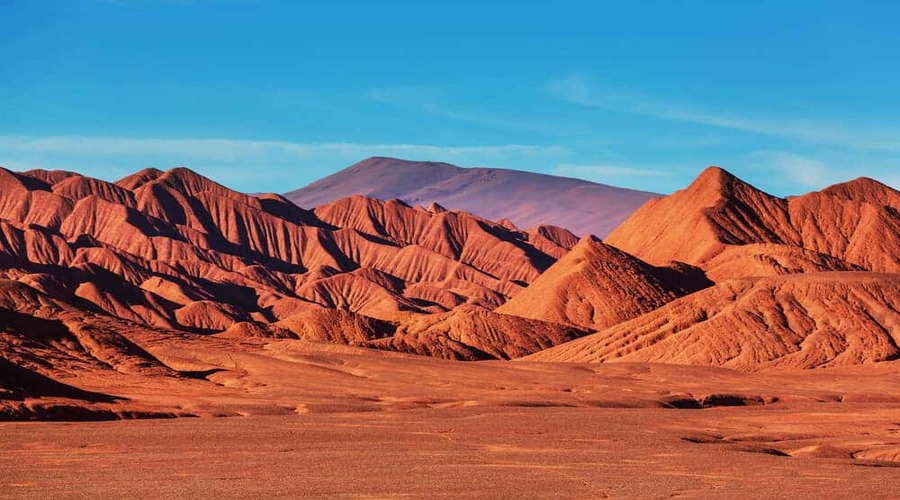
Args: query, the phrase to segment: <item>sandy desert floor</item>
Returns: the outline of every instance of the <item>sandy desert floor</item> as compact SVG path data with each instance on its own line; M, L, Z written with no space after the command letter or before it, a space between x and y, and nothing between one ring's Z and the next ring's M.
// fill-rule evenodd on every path
M691 496L716 497L846 497L891 498L900 486L900 470L891 463L842 457L842 450L876 443L895 455L900 446L883 446L884 441L900 434L899 410L831 404L790 409L721 408L690 412L655 409L562 408L467 408L240 418L125 421L94 423L21 423L1 426L3 497L248 497L261 498L324 495L359 497L432 496L456 498L466 496L497 497L505 496L650 497Z
M586 365L525 362L455 362L298 341L261 341L240 346L211 339L189 344L148 336L141 344L174 369L206 373L206 379L152 379L79 376L67 381L75 386L128 398L120 403L90 403L91 408L126 408L197 415L193 418L91 422L0 422L0 497L253 497L262 498L325 495L359 497L432 496L720 497L892 497L900 486L900 397L900 378L894 363L854 368L758 374L708 368L643 364Z

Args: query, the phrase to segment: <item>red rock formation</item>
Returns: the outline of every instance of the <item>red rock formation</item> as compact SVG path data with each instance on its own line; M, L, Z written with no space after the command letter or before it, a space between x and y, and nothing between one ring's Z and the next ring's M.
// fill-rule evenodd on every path
M807 271L814 269L823 270L863 269L884 272L900 272L900 218L896 207L900 198L899 192L870 179L860 179L790 199L777 198L756 189L719 168L709 167L690 186L667 197L651 200L639 209L607 238L607 242L655 265L664 265L671 261L680 261L706 268L715 259L733 247L755 244L782 245L799 248L803 251L775 250L781 256L792 253L791 264L786 266L776 260L767 270L757 269L758 273L774 275L796 269ZM747 276L747 271L741 264L747 259L735 259L736 265L726 270L722 263L733 256L715 262L717 278Z
M655 268L630 255L591 237L586 237L523 291L498 308L496 312L597 330L611 326L653 310L678 297L708 284L701 278L694 277L672 268Z
M820 296L837 303L870 293L869 309L846 306L844 323L862 332L873 331L869 319L891 332L891 301L870 289L884 288L884 280L856 282L831 290L825 281L841 282L843 274L819 276L822 271L898 270L898 192L869 179L860 179L796 198L784 199L768 196L719 169L708 169L687 190L649 202L609 238L627 251L588 237L578 242L570 231L546 225L523 230L437 205L414 208L399 200L384 201L355 196L304 211L279 195L245 196L181 167L166 172L150 169L111 184L68 172L0 172L0 279L5 279L6 308L24 316L64 321L57 339L47 345L25 342L22 332L7 335L3 349L15 354L16 365L40 374L42 356L75 366L152 366L153 360L128 346L123 332L135 328L159 328L174 336L197 334L238 341L272 337L355 344L456 359L513 358L528 355L596 330L609 331L644 320L659 327L659 314L689 300L710 300L725 312L728 299L743 304L741 283L757 283L776 299L749 302L760 309L747 315L760 318L781 309L783 290L812 301L810 307L823 307ZM783 364L801 366L832 362L827 354L796 359L782 353L770 359L759 353L780 351L761 342L736 364L743 368ZM802 318L776 329L778 346L792 336L818 339L824 335L814 328L831 320L808 308ZM676 336L661 353L636 348L650 359L717 364L728 363L712 354L681 358L670 353L691 351ZM892 356L875 333L880 347L831 357L857 363ZM800 290L794 281L759 281L748 277L809 273L812 288ZM845 330L826 331L827 342L836 346ZM740 333L740 320L727 320L721 330ZM721 283L713 289L683 296L711 284L707 278ZM706 346L711 352L727 352L725 347ZM748 332L759 326L747 320ZM697 316L688 310L685 322Z
M475 306L463 306L446 313L414 317L400 324L395 334L389 338L370 343L371 346L450 359L472 360L485 359L508 359L521 357L577 338L585 334L584 330L568 326L493 312Z
M776 368L811 368L839 365L863 364L900 358L900 275L848 271L783 276L730 280L705 290L683 297L649 313L583 338L538 353L528 359L544 361L589 362L652 362L719 366L752 371Z
M416 210L401 202L352 197L308 212L277 195L250 196L233 191L182 167L165 172L148 168L112 184L69 172L33 171L19 174L0 169L0 186L5 190L0 206L0 276L23 280L51 293L62 301L136 323L206 333L228 330L263 333L267 330L249 326L318 315L349 326L379 320L397 323L416 315L445 312L465 303L493 309L517 293L571 247L572 233L551 226L524 233L463 212L448 211L435 204L427 210ZM324 331L312 334L308 327L300 337L341 342L373 340L339 332L324 319L307 321ZM333 308L343 313L321 312ZM234 330L234 323L248 324Z

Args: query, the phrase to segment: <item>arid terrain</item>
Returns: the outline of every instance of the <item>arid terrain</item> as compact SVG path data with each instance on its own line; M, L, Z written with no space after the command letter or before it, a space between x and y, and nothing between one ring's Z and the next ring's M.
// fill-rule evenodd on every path
M306 494L352 496L518 496L657 497L678 496L735 497L784 496L784 484L790 484L792 495L813 496L824 489L838 496L889 498L900 484L900 377L895 363L864 370L846 368L754 374L718 368L648 364L586 364L489 361L466 363L295 340L258 341L236 347L225 341L187 341L147 337L144 346L162 361L197 378L138 380L125 376L78 380L79 387L128 398L117 402L77 403L82 408L147 416L195 415L201 418L5 424L1 425L3 495L15 497L66 496L88 492L95 497L152 496L296 497ZM64 416L63 410L47 409L49 415Z
M524 229L424 200L422 206L354 195L302 209L278 194L243 195L186 169L144 170L111 183L68 172L0 170L0 443L0 491L8 497L254 497L341 496L808 497L823 496L890 498L900 480L900 192L865 177L789 199L770 196L717 167L709 167L686 189L647 201L604 239L545 224ZM384 169L381 158L351 166L355 172ZM405 168L433 169L435 164L409 164Z
M523 229L539 225L563 226L581 237L591 234L605 236L640 206L657 194L605 185L577 179L504 169L464 168L444 163L406 161L393 158L376 157L366 160L302 188L285 194L286 198L305 208L314 207L356 194L382 199L400 199L411 204L426 205L435 202L448 208L466 211L496 221L506 220Z

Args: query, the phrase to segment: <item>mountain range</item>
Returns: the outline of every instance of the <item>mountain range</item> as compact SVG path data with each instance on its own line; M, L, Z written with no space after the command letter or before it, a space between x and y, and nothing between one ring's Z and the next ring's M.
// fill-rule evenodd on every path
M546 224L523 230L507 221L498 222L424 198L419 206L399 199L382 200L357 194L304 208L277 194L245 195L183 168L141 171L112 183L63 171L0 172L0 340L1 400L17 402L0 405L8 418L43 418L30 400L41 397L116 402L97 380L192 380L185 388L228 366L190 361L203 345L223 350L279 339L351 345L387 355L387 351L457 360L521 359L537 362L647 362L715 366L751 371L888 363L900 357L900 193L871 179L858 179L790 199L770 196L721 169L710 166L685 190L647 201L603 240ZM391 170L394 160L373 159L350 168L355 172ZM434 168L457 172L456 167L402 163L428 180ZM345 172L318 186L334 185Z
M542 225L551 225L565 228L580 236L593 235L604 237L641 205L658 194L610 186L577 179L507 169L485 168L462 168L445 163L410 161L374 156L302 188L286 193L285 197L302 207L309 208L354 195L383 199L400 199L410 204L427 205L437 203L449 209L462 210L493 220L526 229Z

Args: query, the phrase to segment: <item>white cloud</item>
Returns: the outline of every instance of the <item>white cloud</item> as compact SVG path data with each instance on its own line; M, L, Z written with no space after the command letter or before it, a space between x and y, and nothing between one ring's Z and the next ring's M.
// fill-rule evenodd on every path
M74 170L111 181L144 167L168 168L184 165L238 189L255 191L264 190L285 191L317 179L370 156L389 156L407 159L445 161L467 166L491 166L529 162L555 162L569 153L565 147L516 144L445 146L440 145L338 142L311 143L228 139L195 139L132 138L105 136L32 136L0 135L0 166L21 170L35 168Z
M121 156L150 154L167 155L176 155L188 158L230 159L240 154L251 154L261 146L253 142L218 139L141 139L114 137L66 136L35 137L21 136L1 136L0 141L0 148L7 152L38 153L63 153L69 155L108 155Z
M624 179L638 177L663 177L671 175L670 173L662 170L651 168L621 166L619 165L582 165L566 163L555 166L553 173L556 175L572 177L601 182L611 179Z
M494 129L512 130L537 133L549 136L562 136L584 134L588 130L569 123L553 123L546 120L530 118L507 118L484 112L484 110L472 111L471 107L461 106L447 100L451 93L445 86L423 85L421 86L411 86L376 88L370 89L365 95L370 99L381 104L410 109L422 113Z
M64 153L72 155L113 155L120 156L153 154L218 160L259 159L270 155L303 158L332 153L362 157L378 155L390 155L440 158L473 155L483 157L503 157L513 154L535 156L565 153L567 149L557 146L538 146L513 144L478 146L445 146L409 144L317 143L296 143L292 142L221 139L148 139L115 137L67 136L38 137L16 136L0 136L0 150L5 152L44 153Z
M730 113L709 111L700 107L663 100L636 91L600 85L591 78L579 75L572 75L551 82L548 88L551 94L562 100L581 105L670 120L680 121L786 138L797 139L813 143L827 144L879 151L900 151L900 134L880 128L866 127L849 128L843 124L801 119L775 119L749 118Z
M781 177L789 179L806 188L819 189L832 184L850 180L845 172L835 168L823 161L789 152L779 151L764 151L751 155L770 169L774 169Z
M765 159L784 176L807 187L814 188L829 184L833 184L848 179L841 179L834 170L824 162L792 153L780 151L773 151L761 154Z

